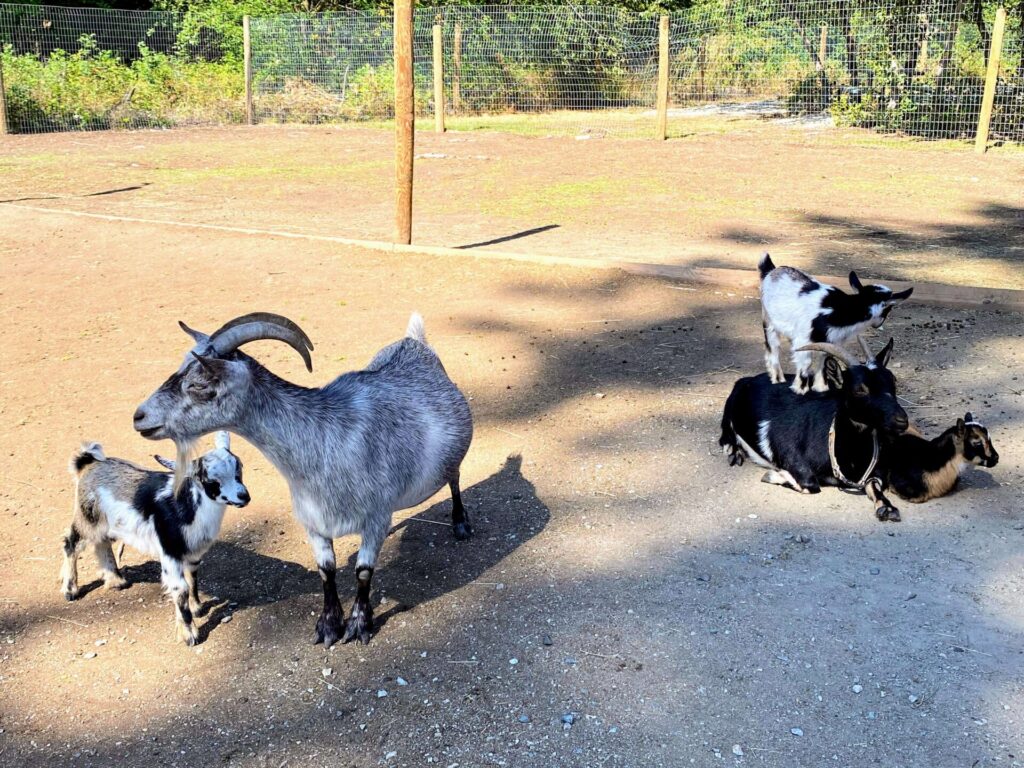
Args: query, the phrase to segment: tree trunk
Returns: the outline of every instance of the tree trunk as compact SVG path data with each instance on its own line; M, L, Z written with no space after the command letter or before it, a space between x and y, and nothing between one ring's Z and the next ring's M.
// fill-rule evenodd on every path
M850 79L850 86L855 89L859 88L859 82L857 62L856 43L852 25L852 0L846 0L839 5L839 11L841 15L841 23L842 31L846 41L846 66Z
M991 32L987 27L983 15L983 0L974 0L974 19L981 36L985 59L987 61L988 56L991 45Z

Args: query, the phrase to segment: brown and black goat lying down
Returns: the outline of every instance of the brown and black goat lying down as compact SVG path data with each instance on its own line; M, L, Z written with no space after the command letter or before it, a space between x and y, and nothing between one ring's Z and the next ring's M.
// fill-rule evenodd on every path
M914 503L920 503L947 495L957 487L961 473L969 464L989 468L996 466L999 456L992 443L987 429L969 412L952 427L933 439L927 440L911 428L905 434L882 440L881 461L889 487L901 498Z

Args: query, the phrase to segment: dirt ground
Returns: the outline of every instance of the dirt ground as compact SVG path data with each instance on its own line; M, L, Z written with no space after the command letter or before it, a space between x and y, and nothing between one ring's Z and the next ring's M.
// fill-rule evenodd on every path
M877 136L867 131L810 129L782 122L718 117L678 122L686 130L669 142L564 136L522 136L484 131L417 134L414 240L420 244L688 265L752 268L758 254L767 248L780 260L823 274L842 275L853 266L872 277L1024 289L1024 151L998 146L979 158L968 145L932 144ZM384 128L262 126L172 131L14 136L0 143L0 199L20 205L73 209L111 215L253 227L363 239L390 240L393 229L393 132Z
M0 351L0 516L0 762L6 766L524 766L885 766L1024 766L1024 525L1021 490L1024 473L1024 327L1020 316L992 309L954 310L909 303L890 320L901 393L912 416L932 434L969 408L989 426L1002 461L992 471L970 471L960 493L921 507L903 503L904 523L878 524L866 499L830 490L811 498L762 484L754 468L729 468L717 449L719 411L733 379L762 367L757 299L602 272L459 258L397 257L318 243L85 219L0 206L0 304L6 331ZM212 595L196 649L174 643L172 609L160 594L158 565L126 550L127 592L97 589L88 552L82 562L83 599L67 604L58 593L59 540L72 512L67 458L81 439L99 439L110 453L155 466L150 455L171 445L144 442L131 431L131 412L178 364L189 344L175 320L206 329L256 308L281 312L300 323L316 344L313 375L286 346L262 341L250 350L277 373L309 386L364 364L379 347L400 336L412 309L425 314L429 338L472 403L477 433L463 470L464 499L477 527L474 540L456 544L444 524L451 504L445 495L397 516L374 582L380 629L368 647L310 645L321 589L303 533L291 516L284 481L253 448L236 440L254 502L227 515L221 539L204 561L203 586ZM123 137L75 137L109 158ZM353 565L356 541L338 541L339 563ZM340 578L346 605L354 594L351 575ZM173 134L134 140L175 143Z

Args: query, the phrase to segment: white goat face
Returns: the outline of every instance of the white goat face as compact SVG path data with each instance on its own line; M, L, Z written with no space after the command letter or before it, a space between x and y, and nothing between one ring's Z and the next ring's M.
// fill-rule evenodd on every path
M194 461L194 476L209 499L239 507L245 507L250 501L250 495L242 480L242 462L229 450L229 439L226 432L220 432L216 437L216 447Z
M170 438L177 442L190 440L215 430L233 426L235 419L247 397L251 381L250 369L239 354L227 359L211 357L198 358L191 353L180 369L169 377L134 413L134 427L145 438L155 440Z

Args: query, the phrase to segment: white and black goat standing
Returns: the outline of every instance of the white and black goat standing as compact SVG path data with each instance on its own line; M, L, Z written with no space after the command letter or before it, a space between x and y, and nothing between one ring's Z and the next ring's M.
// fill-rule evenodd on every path
M69 468L76 481L73 521L63 541L62 593L69 601L79 597L77 557L85 543L92 543L107 588L122 589L128 585L117 566L110 543L119 540L145 554L160 558L162 583L175 604L177 638L192 646L197 637L192 615L201 609L197 573L202 558L219 534L226 505L244 507L251 498L242 481L242 464L230 450L229 433L217 433L214 449L192 461L183 483L175 490L175 478L171 473L147 470L122 459L106 457L99 443L86 444L72 457ZM165 467L175 469L174 461L156 457Z
M827 388L823 372L824 354L800 349L811 343L828 343L842 346L857 337L868 328L881 328L892 309L912 295L913 287L897 293L883 285L863 285L853 271L848 277L855 294L848 294L838 288L819 282L800 270L786 266L776 267L766 252L759 263L766 368L772 382L779 383L785 379L780 359L781 341L786 338L790 343L796 372L792 385L794 392L802 393L812 390L823 393Z
M470 537L471 529L460 498L459 471L472 439L472 420L467 401L449 377L434 350L426 342L422 320L416 313L411 317L405 338L381 350L364 370L344 374L320 388L305 388L279 378L237 348L259 339L276 339L292 345L312 371L309 338L295 323L279 315L256 313L234 319L209 336L180 324L196 343L179 368L139 407L134 416L135 428L148 439L172 438L180 446L212 430L229 429L253 443L281 472L288 481L294 514L306 530L322 580L325 604L316 625L314 642L332 643L354 639L369 642L374 618L369 599L374 567L394 512L423 502L447 484L451 489L453 533L458 540ZM334 539L354 532L362 538L356 561L357 592L351 615L345 620L336 589Z
M899 512L883 494L885 483L879 460L881 436L902 434L908 427L907 414L897 401L895 379L887 367L893 344L892 338L879 354L862 362L844 348L825 343L808 345L801 350L828 354L824 375L834 388L822 393L797 394L785 383L773 383L766 373L737 380L725 405L721 424L722 434L719 441L732 465L742 465L746 458L768 470L761 480L805 493L818 493L823 485L863 490L873 502L878 520L900 521Z

